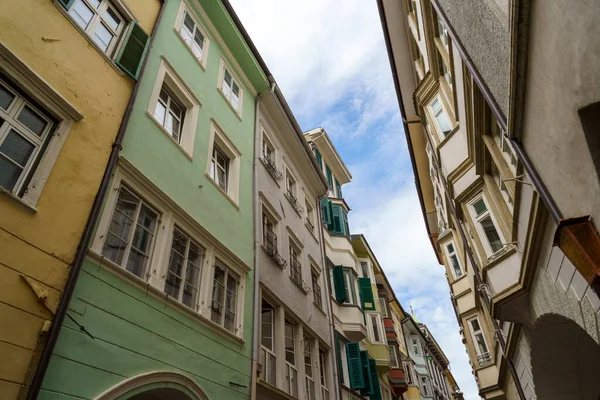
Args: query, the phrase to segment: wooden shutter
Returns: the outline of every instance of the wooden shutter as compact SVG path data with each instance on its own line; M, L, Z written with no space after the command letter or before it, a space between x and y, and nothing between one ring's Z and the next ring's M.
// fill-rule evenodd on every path
M360 354L363 371L364 387L361 391L361 395L366 396L372 394L372 387L370 367L369 360L368 351L361 351Z
M350 388L355 390L364 388L364 378L362 365L361 358L361 353L359 343L355 342L351 342L346 344L346 353L348 361L348 365L349 377Z
M381 392L379 384L378 374L376 366L376 361L372 359L369 359L369 363L371 375L371 382L373 387L372 390L372 394L369 395L369 399L372 400L381 400Z
M326 165L326 174L328 183L332 191L333 191L333 178L332 173L328 165Z
M67 10L69 10L72 5L73 4L75 0L58 0L59 3Z
M333 275L336 301L340 304L346 302L348 296L346 292L344 280L344 273L342 264L334 267L333 271Z
M337 194L338 199L343 197L342 194L341 187L339 183L336 178L335 182Z
M362 306L364 310L375 310L375 305L373 295L373 290L371 284L370 278L358 278L359 293L361 298Z
M347 215L346 211L342 209L343 225L344 233L346 236L350 236L350 232L349 228Z
M330 202L328 198L326 197L325 197L320 200L320 204L322 220L323 224L327 225L328 227L331 222Z
M340 341L340 337L339 333L336 332L336 341L337 359L339 376L340 376L342 383L344 383L344 377L342 365L341 352Z
M137 80L145 54L148 48L150 42L150 38L139 25L136 21L132 21L129 25L124 43L116 59L116 64L120 66L124 71L134 79Z
M318 164L321 169L322 169L322 157L320 153L317 148L314 149L315 153L315 156Z

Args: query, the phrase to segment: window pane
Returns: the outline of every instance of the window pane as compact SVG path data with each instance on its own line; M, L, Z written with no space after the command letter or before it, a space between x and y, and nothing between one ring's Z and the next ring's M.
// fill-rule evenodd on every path
M130 251L126 269L130 272L141 278L145 278L141 275L143 275L147 261L148 257L134 248L133 247Z
M190 15L186 12L185 11L184 22L184 27L188 32L190 35L194 32L195 26L195 24L193 20Z
M113 35L107 27L103 23L99 23L93 36L94 41L102 50L106 52L113 38Z
M95 13L82 1L84 0L79 0L71 9L69 13L73 18L78 25L84 29L87 28L91 20ZM96 1L92 0L91 3Z
M6 110L10 105L14 99L15 97L13 94L8 91L2 86L0 84L0 107Z
M477 343L478 348L480 352L480 354L483 354L488 352L487 346L484 339L483 335L480 333L479 333L475 335Z
M454 252L454 248L452 244L448 244L447 247L449 253L453 253Z
M110 8L108 8L104 15L104 20L107 24L113 31L117 31L118 28L121 22L120 18L116 12Z
M432 108L434 114L436 114L440 111L441 107L441 105L439 99L435 98L437 99L431 104L431 108Z
M23 167L26 165L35 148L36 147L20 135L15 130L11 130L0 146L0 152L5 156L9 158L16 163Z
M88 0L91 5L97 9L100 4L100 0Z
M490 216L489 215L480 221L488 241L493 252L499 251L502 247L502 242Z
M27 106L25 106L19 115L18 120L20 122L30 130L39 136L41 136L47 124L47 122L39 116L40 115Z
M462 271L461 269L456 255L451 255L450 257L454 270L455 276L458 277L462 275Z
M437 120L439 125L440 129L444 135L445 136L449 134L452 130L452 126L448 117L446 113L442 110L436 117Z
M103 247L102 254L107 258L116 263L120 265L123 261L123 257L127 247L127 242L121 239L115 235L113 233L109 232Z
M225 270L218 266L215 266L214 271L212 306L211 319L215 322L221 324L221 317L223 309L224 293L224 288Z
M481 214L487 210L487 207L483 199L480 199L472 205L475 211L477 216L481 215Z
M476 319L470 320L473 331L478 331L480 330L480 326L478 320Z
M12 191L23 169L16 165L1 155L0 156L0 185L7 190Z
M199 46L200 50L202 49L204 41L204 36L199 29L196 29L194 39L195 43Z
M273 324L273 310L269 308L263 308L262 313L261 319L262 323L261 328L261 345L273 351L273 334L272 330Z
M116 209L122 212L123 214L132 219L134 215L137 205L141 201L130 192L126 189L122 187L120 190L119 195L117 202Z

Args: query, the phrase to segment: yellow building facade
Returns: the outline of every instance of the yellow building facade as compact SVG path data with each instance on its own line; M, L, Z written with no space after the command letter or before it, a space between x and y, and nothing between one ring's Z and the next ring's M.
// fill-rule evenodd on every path
M131 58L133 32L147 41L136 44L142 51L147 45L161 9L161 0L21 0L1 0L0 5L0 154L0 398L10 400L26 395L78 248L89 215L105 171L114 140L121 125L140 70L143 53Z

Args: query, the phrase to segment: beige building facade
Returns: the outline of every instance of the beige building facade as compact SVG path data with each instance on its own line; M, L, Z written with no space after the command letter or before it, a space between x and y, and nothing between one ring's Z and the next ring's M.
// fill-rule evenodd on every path
M598 210L597 139L589 132L598 130L598 74L593 55L599 53L598 45L587 36L599 30L594 22L600 14L600 6L582 1L555 1L532 7L532 1L488 0L474 4L452 0L380 0L380 13L427 231L440 263L444 265L456 314L481 396L487 399L597 399L600 390L591 375L598 366L598 314L600 303L595 289L600 271L600 241L596 229Z

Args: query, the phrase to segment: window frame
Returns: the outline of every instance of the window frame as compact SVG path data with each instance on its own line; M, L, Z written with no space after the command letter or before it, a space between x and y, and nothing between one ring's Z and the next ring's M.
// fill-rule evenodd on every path
M239 210L239 195L240 177L241 153L217 123L211 117L211 133L208 145L207 166L205 176L210 183L221 193L226 197L235 208ZM211 169L213 149L215 145L229 158L229 168L227 180L227 191L224 191L212 177L211 173Z
M455 124L449 113L443 98L439 92L437 95L432 98L432 100L428 103L427 108L435 129L437 136L436 140L439 142L443 141L452 134L455 129ZM449 130L445 134L438 119L441 114L447 119ZM434 109L434 103L439 102L439 109Z
M277 382L277 363L276 332L276 307L274 306L263 297L261 301L260 330L260 344L261 358L264 351L264 361L261 363L263 367L262 374L263 380L271 385L276 386ZM271 337L270 337L272 348L266 347L263 343L263 327L264 329L263 317L265 308L263 302L270 306L271 318ZM271 383L271 368L274 368L273 375L274 381ZM267 361L272 359L268 357L272 357L273 362Z
M485 193L481 192L467 203L467 205L469 214L471 217L480 241L483 247L488 260L504 252L506 248L504 235L493 212L490 207L490 203L487 199ZM500 241L501 247L494 251L490 242L481 223L485 218L489 217L498 236ZM473 205L482 199L486 207L486 210L478 215L477 214Z
M290 271L290 279L299 287L303 285L303 278L302 255L302 249L290 235L288 235L288 252ZM297 267L294 264L295 261L298 264Z
M467 319L468 324L470 333L471 333L471 337L473 341L473 346L478 357L478 358L483 356L487 353L491 358L490 348L488 344L478 316L474 316L474 317ZM477 334L480 334L483 340L483 344L485 345L487 352L482 352L478 344L477 338ZM479 330L475 330L472 325L473 321L476 321L479 327Z
M419 375L419 388L424 389L423 391L425 392L424 395L425 397L429 397L433 394L431 393L430 392L430 388L428 380L428 377L423 375Z
M154 110L153 117L178 145L181 145L181 142L185 117L187 109L171 90L167 84L163 82ZM169 114L179 120L179 129L176 133L166 126ZM157 113L159 104L163 105L164 111L163 122L157 117ZM172 103L181 110L181 115L178 119L174 114L175 114L171 107ZM161 96L163 91L167 97L166 104Z
M454 240L444 244L444 250L449 263L449 266L453 277L456 280L465 276L465 271L460 260L456 246ZM455 258L458 265L458 270L459 268L460 275L458 275L456 270L456 266L453 261L453 257ZM452 247L453 251L450 251L449 247Z
M218 144L213 144L212 152L211 157L211 167L210 172L211 178L216 184L223 192L227 193L229 189L229 185L230 167L231 161L227 154L222 150ZM221 181L220 175L218 172L219 169L223 175L223 181ZM221 159L223 163L220 162Z
M382 320L379 313L366 313L368 320L368 330L370 341L375 344L385 344L386 342L385 329L384 331ZM375 327L377 328L377 332L379 339L375 338Z
M174 27L175 32L184 45L203 70L206 70L207 61L210 47L211 40L207 30L202 22L201 24L199 17L186 1L181 1L181 2ZM193 51L192 45L188 44L181 31L185 26L185 16L187 13L195 24L194 27L195 29L192 36L192 41L195 43L194 39L196 30L200 31L204 38L201 52L202 54L200 58Z
M388 344L387 347L388 347L388 351L390 354L390 363L393 369L394 368L400 368L400 359L398 349L396 345L392 344ZM395 362L392 361L396 360L395 361Z
M296 336L297 323L295 324L286 318L284 322L284 373L284 390L292 396L297 397L299 392L298 377L299 376L297 364L298 364ZM287 339L292 340L292 349L294 360L291 364L288 359L288 353L289 351L286 343ZM287 331L289 325L292 329L292 337L288 336ZM291 370L295 373L290 374Z
M415 335L410 335L411 345L412 351L414 354L414 355L419 357L423 356L422 351L419 341L418 337Z
M329 395L328 372L328 360L329 352L319 346L319 380L321 392L321 396L322 400L329 400Z
M229 107L236 115L241 121L242 117L243 101L244 95L244 90L241 84L241 81L233 71L233 68L226 62L224 58L221 58L220 69L217 89L223 97ZM239 92L238 99L238 106L237 109L232 102L232 98L230 98L233 93L233 87L234 83L238 88ZM231 88L228 89L230 95L228 95L223 87L224 86L226 74L228 74L231 78Z
M303 356L304 375L305 379L305 384L306 400L315 400L316 394L315 375L315 365L313 357L313 353L312 344L314 340L307 335L305 333L302 340ZM307 354L309 359L307 364ZM310 367L310 375L308 373Z
M315 304L316 304L318 308L323 309L323 299L322 288L320 283L321 275L319 271L315 268L311 266L311 284L313 295L313 300Z
M378 300L379 305L380 309L380 312L383 318L389 318L388 305L387 299L386 299L383 297L379 297Z
M212 287L210 299L210 320L214 323L235 335L241 329L240 318L240 314L243 314L243 310L241 310L239 305L240 299L243 295L243 290L240 289L241 283L243 276L234 271L218 258L216 258L212 266ZM214 304L215 300L215 273L217 268L224 270L225 274L222 287L223 287L223 292L222 303L220 304L223 308L221 312L220 321L214 321L214 313L216 313ZM233 311L226 308L228 291L229 277L234 275L235 279L235 299L233 303L234 307ZM227 311L232 312L234 316L232 324L233 324L233 329L228 329L225 325L225 320Z

